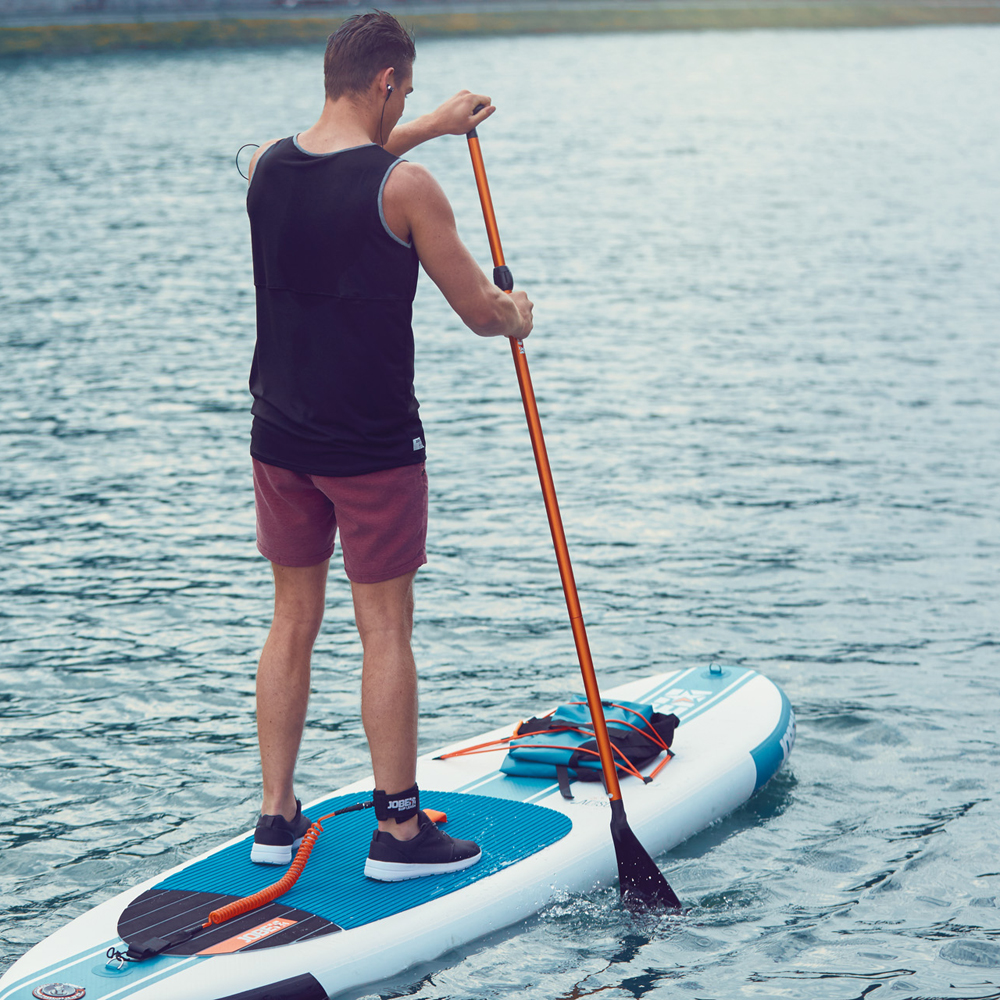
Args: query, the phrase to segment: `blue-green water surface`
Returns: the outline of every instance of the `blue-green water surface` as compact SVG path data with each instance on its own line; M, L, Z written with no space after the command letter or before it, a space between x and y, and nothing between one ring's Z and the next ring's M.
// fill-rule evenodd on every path
M460 86L485 90L501 109L480 131L509 264L536 302L536 330L527 345L596 662L607 685L675 667L724 661L757 667L784 687L799 714L799 738L789 765L741 811L659 861L689 909L685 916L635 920L620 909L613 886L562 899L528 924L369 991L373 997L464 998L966 998L1000 997L1000 661L1000 288L1000 30L961 27L875 31L710 33L440 40L421 43L410 112L425 112ZM0 63L0 895L0 968L89 906L203 851L252 824L258 802L252 675L269 620L269 570L254 548L246 380L253 343L253 293L237 146L306 128L321 109L321 48L22 59ZM417 383L427 435L432 498L429 564L418 576L415 642L421 668L424 750L528 715L579 690L577 669L507 344L474 338L424 277L416 305ZM346 582L335 559L298 782L306 799L364 775L367 751L358 716L359 651ZM462 234L484 264L489 261L464 140L451 137L416 150L452 197Z

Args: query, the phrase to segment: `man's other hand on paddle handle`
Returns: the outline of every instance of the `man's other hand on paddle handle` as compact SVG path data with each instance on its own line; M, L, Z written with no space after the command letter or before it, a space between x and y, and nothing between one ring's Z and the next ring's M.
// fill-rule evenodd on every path
M514 303L517 307L522 326L521 332L513 333L504 333L513 339L523 340L531 331L533 327L533 304L524 292L519 290L514 290L509 293L500 293Z
M496 108L492 105L489 97L462 90L446 101L428 116L432 121L438 135L464 135L483 122L495 112Z
M421 143L444 135L464 135L484 121L496 111L488 96L461 90L434 110L409 122L397 124L385 143L385 148L395 155L400 156Z
M387 226L403 243L412 241L424 270L441 290L450 305L466 325L479 336L504 336L521 341L531 333L533 304L523 291L503 292L486 275L459 237L451 205L440 186L427 169L418 164L404 161L394 168L386 181L383 197L383 210Z

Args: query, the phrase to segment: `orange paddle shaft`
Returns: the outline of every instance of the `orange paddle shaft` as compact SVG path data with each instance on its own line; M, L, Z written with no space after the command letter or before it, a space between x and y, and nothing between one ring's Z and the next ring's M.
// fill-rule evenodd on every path
M542 492L582 674L589 708L594 725L606 788L612 801L621 800L621 792L594 667L547 454L539 415L523 343L511 338L510 342ZM504 258L478 137L474 129L467 137L495 269L494 279L498 286L509 292L512 287Z

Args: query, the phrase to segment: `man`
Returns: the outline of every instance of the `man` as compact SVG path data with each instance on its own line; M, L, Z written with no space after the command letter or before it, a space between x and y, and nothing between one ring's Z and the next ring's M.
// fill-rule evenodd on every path
M480 859L478 845L446 836L420 811L415 776L417 741L417 683L411 643L414 574L426 560L427 485L424 470L424 437L413 389L413 337L410 322L419 261L459 316L477 335L525 338L532 329L532 304L523 292L503 293L490 282L459 239L448 199L426 169L396 158L415 145L437 135L466 133L495 111L488 97L463 91L429 115L397 127L412 80L413 42L391 15L376 11L349 18L329 40L325 60L326 101L320 118L308 131L263 145L252 160L248 195L257 300L257 341L250 380L254 414L252 438L259 549L273 564L276 609L257 674L257 714L264 800L252 850L254 862L287 864L309 825L293 792L293 772L305 718L312 647L322 621L327 570L338 528L363 651L362 718L372 757L377 825L364 871L369 877L391 881L465 868Z

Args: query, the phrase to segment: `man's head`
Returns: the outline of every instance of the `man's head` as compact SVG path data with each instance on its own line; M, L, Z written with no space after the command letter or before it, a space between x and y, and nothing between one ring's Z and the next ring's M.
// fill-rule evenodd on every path
M390 67L394 68L396 80L409 80L415 55L413 40L393 16L380 10L349 17L328 40L324 64L325 86L327 97L333 101L346 94L362 94L369 88L377 74Z

